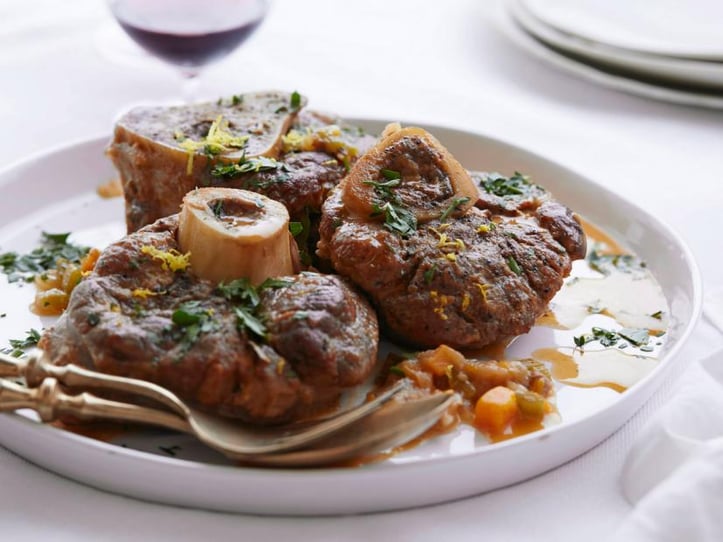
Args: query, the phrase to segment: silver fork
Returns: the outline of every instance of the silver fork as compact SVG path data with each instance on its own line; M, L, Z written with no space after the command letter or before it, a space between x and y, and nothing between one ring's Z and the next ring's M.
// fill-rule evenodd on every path
M43 421L50 421L63 414L69 414L83 418L101 418L154 424L193 434L203 442L229 456L244 459L254 458L256 463L261 463L260 456L279 454L308 447L337 433L343 433L353 440L354 432L345 430L372 415L384 404L405 387L405 381L400 381L370 401L337 415L309 425L256 428L231 420L200 412L187 405L167 389L145 381L103 374L72 365L54 366L45 360L40 351L35 351L25 361L0 354L0 376L26 378L30 389L5 379L0 380L0 410L16 410L22 408L31 408L37 411ZM386 442L398 441L400 437L416 432L415 437L436 421L444 411L439 405L450 406L450 395L440 394L433 399L409 401L410 407L391 409L397 413L398 423L406 422L406 429L393 438L393 432L386 431ZM148 407L100 398L86 392L70 396L61 390L59 383L72 388L120 391L153 400L171 409L170 412ZM366 427L375 427L375 434L364 438L366 448L381 445L381 427L372 420ZM302 454L297 460L304 464L313 464L312 458ZM276 463L289 463L279 459ZM392 414L385 415L391 421ZM363 446L361 440L356 448Z

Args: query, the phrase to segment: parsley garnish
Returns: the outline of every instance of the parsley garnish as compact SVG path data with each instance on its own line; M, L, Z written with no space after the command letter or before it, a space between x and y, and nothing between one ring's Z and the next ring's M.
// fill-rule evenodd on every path
M532 186L528 177L516 171L511 177L505 177L498 173L489 173L483 176L480 184L484 190L499 197L523 195L529 191Z
M73 263L79 263L89 251L89 247L81 246L68 243L69 233L62 233L52 234L42 231L41 245L27 254L19 255L15 252L7 252L0 255L0 265L3 271L8 277L8 282L15 282L22 279L28 282L32 281L36 274L55 268L59 259L63 259Z
M392 201L395 203L399 203L399 199L392 189L400 185L400 178L391 178L386 181L378 181L366 180L361 182L367 185L373 186L375 194L383 201ZM381 170L385 172L390 170Z
M402 206L400 198L393 189L400 185L401 181L401 175L397 172L390 170L382 170L382 175L388 180L384 181L379 181L365 180L363 183L374 187L374 191L379 201L374 203L372 216L377 216L383 214L385 219L385 228L406 238L417 229L417 218L412 212Z
M249 308L238 306L233 308L237 316L238 321L237 321L239 329L246 329L261 339L265 339L267 331L265 326L262 322Z
M617 331L613 331L598 327L593 327L589 333L574 337L573 340L576 346L582 348L585 344L596 341L599 341L602 346L607 347L613 346L624 339L627 343L618 344L618 348L624 348L628 346L628 343L640 348L645 351L651 351L647 347L650 337L648 329L638 328L623 328Z
M469 202L470 198L465 196L466 197L455 198L452 202L446 209L440 217L439 220L442 222L460 206L468 202Z
M389 367L389 372L392 374L397 375L395 376L405 377L406 375L402 368L398 365L391 365L393 366Z
M435 262L430 268L424 271L423 276L424 280L426 284L430 284L434 278L436 271L437 264Z
M647 265L634 255L624 254L602 254L596 250L592 250L586 258L590 268L607 276L615 270L627 273L638 272L642 271Z
M217 200L210 205L211 210L216 218L219 219L223 216L224 210L223 205L223 201L221 200Z
M3 353L8 353L14 357L19 357L23 355L26 348L36 346L42 334L37 330L32 328L26 332L26 336L22 339L9 339L10 348L3 349Z
M304 228L302 223L300 222L292 221L290 222L289 223L289 230L293 237L296 237L304 231Z
M308 207L305 207L299 221L289 223L289 228L297 243L298 248L301 261L304 265L311 265L312 261L312 257L308 250L309 246L309 240L312 230L310 212Z
M299 92L295 91L291 93L290 102L290 107L292 111L295 111L299 109L301 105L301 96Z
M391 202L387 202L381 206L374 204L372 217L384 213L385 221L385 228L404 237L406 237L416 231L417 227L417 220L415 215L408 210L400 206L394 206Z
M200 301L190 301L180 305L172 314L171 320L175 326L174 331L175 339L178 341L181 348L181 355L187 352L196 342L201 335L218 329L218 323L212 318L213 310L202 307Z
M511 270L518 276L522 274L522 270L517 262L514 257L510 256L507 260L508 265Z
M266 279L259 287L254 287L247 278L233 280L226 284L220 284L216 291L229 301L236 303L234 310L237 317L237 324L240 330L248 330L262 340L266 338L266 327L259 315L260 297L259 293L263 290L269 288L281 288L290 285L290 281L282 279Z
M265 171L277 170L288 171L289 169L287 165L272 158L262 156L254 158L246 158L244 153L237 163L225 164L218 164L213 167L211 171L211 175L222 178L233 178L246 173L257 173Z
M234 107L243 103L243 95L233 95L231 99L231 103Z
M656 319L658 320L662 320L663 311L660 310L650 315L651 317Z
M393 170L386 169L382 169L381 172L384 178L388 180L400 180L401 178L401 173Z

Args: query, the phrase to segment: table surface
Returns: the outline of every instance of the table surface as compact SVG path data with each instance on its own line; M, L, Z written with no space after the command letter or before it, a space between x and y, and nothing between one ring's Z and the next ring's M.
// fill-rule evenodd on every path
M517 48L499 26L504 12L499 1L451 0L447 2L387 1L276 0L262 28L237 53L206 71L199 93L212 97L265 88L297 89L310 97L312 107L346 116L362 116L439 124L484 133L517 144L578 171L644 206L679 232L692 249L701 267L705 289L723 288L719 234L723 227L723 192L720 188L723 159L723 112L652 101L599 87L547 66ZM559 468L524 483L468 499L420 509L379 514L316 518L284 518L223 514L163 506L104 493L45 471L0 448L0 530L3 540L171 540L175 542L205 538L249 540L441 540L605 540L631 510L618 488L620 472L626 452L645 423L676 392L676 376L691 362L721 346L721 334L703 319L680 354L677 371L624 427L596 448ZM173 70L140 57L115 26L102 1L5 0L0 7L0 120L5 129L0 155L2 167L48 147L109 132L117 113L133 103L165 100L179 95L180 80Z

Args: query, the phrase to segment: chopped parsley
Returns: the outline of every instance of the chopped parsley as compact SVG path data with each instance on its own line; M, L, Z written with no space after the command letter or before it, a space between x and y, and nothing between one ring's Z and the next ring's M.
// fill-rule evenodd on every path
M658 320L662 320L663 311L660 310L650 315L653 318Z
M426 284L430 284L433 280L436 273L436 269L437 265L435 262L430 268L424 271L423 276L424 280Z
M174 335L174 339L178 341L181 349L181 355L185 354L194 345L201 335L218 329L218 322L212 318L213 310L202 306L200 301L195 300L181 304L172 314L171 319L174 325L171 331Z
M397 171L386 169L382 169L381 172L383 177L388 180L401 180L401 173Z
M389 368L389 372L394 375L402 377L406 377L406 374L401 367L397 364L398 365L393 365Z
M290 98L290 107L292 111L294 111L298 110L301 106L301 96L299 92L297 91L293 91Z
M466 204L470 199L468 196L463 197L455 198L442 214L439 219L442 222L450 215L461 205Z
M22 339L9 339L10 348L3 349L3 353L7 353L14 357L19 357L23 355L26 348L29 348L37 345L41 337L41 332L33 328L32 328L26 332L26 336Z
M300 217L299 215L300 221L290 222L289 225L289 229L296 241L299 251L300 258L302 263L307 266L312 264L312 257L309 252L310 236L312 232L310 211L308 207L305 207Z
M66 260L73 263L79 263L86 255L90 249L88 247L76 245L68 242L69 233L60 233L54 234L42 232L41 245L27 254L21 255L15 252L8 252L0 254L0 266L8 278L8 282L15 282L21 280L28 282L32 281L36 275L57 267L58 260Z
M591 250L587 257L587 261L590 268L603 274L608 275L617 270L618 271L626 273L640 272L646 268L646 264L634 255L626 254L605 254L601 253L597 250Z
M215 291L234 304L234 311L237 317L237 325L240 330L247 330L260 339L266 339L267 329L259 314L260 302L260 292L268 288L281 288L290 285L290 281L282 279L268 279L257 287L253 286L247 278L233 280L226 284L220 284Z
M410 211L403 206L399 197L393 189L399 186L401 182L401 176L398 172L383 169L382 174L387 180L381 181L366 180L362 183L372 186L377 199L372 206L373 211L371 216L384 215L385 226L388 230L401 236L406 237L417 230L417 219L414 213Z
M507 260L508 265L511 270L518 276L522 274L522 270L514 257L510 256Z
M484 174L480 182L480 186L487 192L500 197L515 196L519 196L527 194L535 186L530 183L529 177L516 171L511 177L506 177L496 172Z
M407 237L417 230L417 218L412 212L401 206L394 206L391 202L387 202L382 205L374 204L372 216L384 214L385 220L385 228L403 237Z
M224 215L224 211L223 202L222 200L217 200L217 201L210 205L211 210L215 218L219 219Z
M246 158L244 153L237 163L225 164L216 164L211 170L211 176L228 179L233 178L248 173L257 173L265 171L280 170L285 172L289 170L287 165L272 158L262 156L253 158Z
M640 348L642 351L650 351L653 349L647 346L650 339L650 335L648 329L638 328L625 328L615 331L593 326L591 333L587 333L573 338L575 345L580 348L589 343L597 341L604 347L610 347L616 345L620 348L626 348L629 344Z
M293 237L297 237L299 235L304 232L304 227L302 223L300 222L295 221L291 221L290 223L289 221L289 230Z

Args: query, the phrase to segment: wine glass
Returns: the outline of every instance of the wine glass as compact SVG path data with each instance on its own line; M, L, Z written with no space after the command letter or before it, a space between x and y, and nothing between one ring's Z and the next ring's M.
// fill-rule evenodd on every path
M193 99L198 85L199 76L203 67L227 56L252 35L262 22L268 10L269 0L109 0L108 4L114 17L127 35L153 56L178 67L184 79L183 89L184 99L187 103Z

